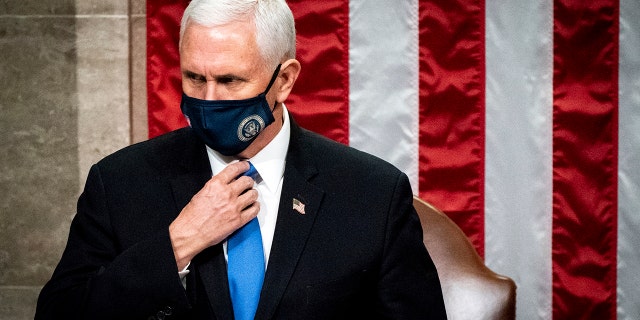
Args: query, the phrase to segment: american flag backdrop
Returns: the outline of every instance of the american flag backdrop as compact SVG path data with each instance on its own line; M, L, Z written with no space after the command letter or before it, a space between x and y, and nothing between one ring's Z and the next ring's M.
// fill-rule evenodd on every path
M640 319L640 0L428 0L289 0L298 30L298 57L304 69L286 105L302 126L390 161L409 175L415 193L445 211L466 233L491 269L514 279L517 284L517 319ZM177 44L180 17L189 0L147 0L147 52L149 135L153 137L186 124L179 110L180 80Z

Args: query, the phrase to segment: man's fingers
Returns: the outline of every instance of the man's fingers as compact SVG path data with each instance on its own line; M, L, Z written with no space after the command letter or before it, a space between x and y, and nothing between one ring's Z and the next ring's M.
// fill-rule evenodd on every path
M205 194L222 194L226 193L230 196L236 197L247 190L252 188L254 183L254 179L241 175L249 169L249 164L245 161L240 162L236 162L229 165L216 175L212 177L201 191Z
M239 195L240 195L253 188L254 184L254 180L246 176L240 176L236 181L232 181L229 185L229 186L234 194Z
M225 167L221 172L217 174L214 178L219 179L223 184L228 184L232 181L237 178L245 172L250 168L248 161L240 161L231 164Z
M255 189L250 189L245 192L238 197L238 199L239 209L242 210L247 208L254 204L258 204L258 191Z
M240 212L242 222L242 226L258 215L260 208L260 204L257 200L257 190L251 190L240 197L249 197L248 201L248 205ZM253 201L253 195L251 195L254 191L256 195Z

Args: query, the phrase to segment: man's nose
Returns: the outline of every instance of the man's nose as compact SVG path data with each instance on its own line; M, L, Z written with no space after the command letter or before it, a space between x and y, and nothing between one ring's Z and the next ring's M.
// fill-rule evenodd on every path
M207 81L207 83L205 87L204 98L206 100L220 100L220 87L217 85L215 81Z

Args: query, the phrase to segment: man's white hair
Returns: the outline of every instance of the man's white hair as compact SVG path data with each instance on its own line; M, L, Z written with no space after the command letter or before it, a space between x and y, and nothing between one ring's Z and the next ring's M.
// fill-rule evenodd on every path
M267 68L272 68L284 59L295 59L296 47L296 35L293 15L285 0L192 0L186 9L182 18L180 32L180 46L188 23L193 23L207 27L221 26L231 22L252 19L256 27L256 42Z

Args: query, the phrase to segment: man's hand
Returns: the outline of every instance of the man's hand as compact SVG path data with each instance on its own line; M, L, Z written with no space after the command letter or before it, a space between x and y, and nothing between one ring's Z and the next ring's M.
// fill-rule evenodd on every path
M229 165L218 174L212 177L199 192L195 195L169 227L169 231L178 270L183 270L193 257L203 250L219 243L256 216L259 212L258 191L252 188L255 180L245 176L237 177L249 169L249 162L243 161Z

